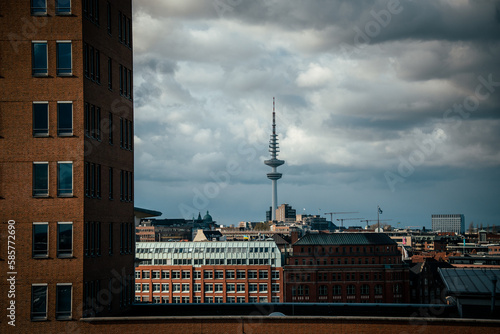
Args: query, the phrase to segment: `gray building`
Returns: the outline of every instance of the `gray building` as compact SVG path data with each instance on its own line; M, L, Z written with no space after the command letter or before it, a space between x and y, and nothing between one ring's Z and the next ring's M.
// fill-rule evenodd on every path
M465 232L465 220L463 214L432 214L432 230L436 232L438 231L443 232L454 232L458 234L461 234Z

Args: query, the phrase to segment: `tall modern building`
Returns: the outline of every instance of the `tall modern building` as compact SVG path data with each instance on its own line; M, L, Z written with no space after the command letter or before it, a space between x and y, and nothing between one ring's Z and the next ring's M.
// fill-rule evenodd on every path
M432 214L432 231L450 232L454 232L460 234L465 232L465 220L463 214Z
M132 35L132 0L85 0L81 1L59 0L1 0L0 5L0 215L1 310L5 310L14 302L16 327L24 332L68 332L82 317L116 315L126 310L133 300L134 251L133 174L134 167L133 152ZM11 328L4 317L0 325L0 332L8 332ZM7 298L7 291L13 287L16 293Z
M272 182L272 204L271 208L272 220L274 221L276 220L277 198L277 182L282 176L282 174L277 172L277 167L283 165L286 161L277 159L279 148L278 140L276 132L275 113L275 101L273 97L273 114L272 133L270 137L269 150L271 155L271 159L265 161L264 163L272 168L272 172L267 174L267 176Z

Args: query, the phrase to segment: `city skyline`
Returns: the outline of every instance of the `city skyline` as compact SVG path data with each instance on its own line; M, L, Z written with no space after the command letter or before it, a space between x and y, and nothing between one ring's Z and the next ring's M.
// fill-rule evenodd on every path
M134 23L135 163L135 205L163 212L163 217L189 219L208 210L217 222L226 225L243 221L263 221L271 199L264 161L268 156L270 99L275 96L281 156L287 163L281 167L279 204L288 203L300 213L317 214L340 211L358 211L357 217L376 219L378 205L385 211L380 219L392 219L393 226L431 226L431 214L464 213L466 229L470 223L489 225L498 224L500 213L498 209L500 170L499 138L500 74L498 60L500 49L499 1L475 3L444 1L400 1L376 2L371 5L347 2L292 2L194 1L178 2L134 2Z

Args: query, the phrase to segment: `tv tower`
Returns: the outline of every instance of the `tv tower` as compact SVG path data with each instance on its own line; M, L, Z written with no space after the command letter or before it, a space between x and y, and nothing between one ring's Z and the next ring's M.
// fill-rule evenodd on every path
M272 168L272 173L267 173L267 177L272 181L272 199L271 216L273 221L276 220L277 198L277 180L281 178L282 174L277 172L277 167L283 165L286 161L277 159L278 154L279 150L279 146L276 132L275 113L275 100L273 96L273 113L272 134L270 135L269 150L272 158L263 162Z

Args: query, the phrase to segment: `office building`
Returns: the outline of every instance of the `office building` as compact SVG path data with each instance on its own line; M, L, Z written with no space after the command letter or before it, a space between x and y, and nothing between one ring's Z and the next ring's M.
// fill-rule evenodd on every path
M137 258L139 263L135 271L135 301L139 303L153 303L157 304L180 303L274 303L283 302L283 274L281 254L274 241L266 241L244 242L240 241L216 242L167 242L137 243Z
M463 214L433 214L431 218L432 218L432 230L435 232L454 232L457 234L463 234L465 231L465 220Z
M126 310L133 301L134 249L133 165L132 18L131 1L116 0L102 1L35 0L31 1L1 0L0 6L0 217L2 222L15 221L15 254L15 266L7 268L7 236L10 230L7 224L0 224L0 234L5 241L0 244L1 291L7 291L6 276L15 276L16 327L26 332L67 332L74 322L84 317L117 315ZM5 310L13 299L8 299L5 294L0 302L0 308ZM1 322L1 332L7 332L5 318Z

